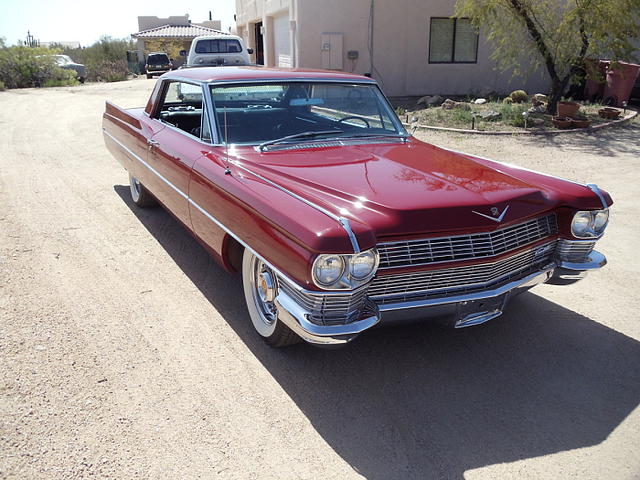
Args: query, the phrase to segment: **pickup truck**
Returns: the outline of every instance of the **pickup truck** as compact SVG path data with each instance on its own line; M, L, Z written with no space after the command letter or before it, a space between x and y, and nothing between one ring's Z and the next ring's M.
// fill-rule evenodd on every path
M229 272L241 272L248 315L257 333L272 346L281 347L302 340L319 345L341 345L374 326L407 319L440 321L458 329L480 324L500 316L514 296L540 283L571 284L605 265L607 259L593 248L608 224L611 196L593 184L581 184L418 141L406 131L373 78L340 72L246 67L219 67L177 70L163 75L157 82L145 108L123 109L107 101L103 122L104 141L109 151L128 172L132 202L142 209L160 204L174 215Z

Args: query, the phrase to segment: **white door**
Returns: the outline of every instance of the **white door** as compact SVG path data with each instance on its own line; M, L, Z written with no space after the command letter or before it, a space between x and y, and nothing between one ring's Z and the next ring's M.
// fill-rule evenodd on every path
M290 39L290 25L288 12L273 18L274 42L274 59L276 66L283 67L291 67L292 65Z

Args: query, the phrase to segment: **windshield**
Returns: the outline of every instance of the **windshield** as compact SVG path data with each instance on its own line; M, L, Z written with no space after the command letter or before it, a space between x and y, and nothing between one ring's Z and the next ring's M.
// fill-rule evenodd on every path
M297 140L324 137L345 137L377 135L407 135L384 97L374 84L289 82L284 83L261 83L224 86L212 86L211 91L220 138L232 144L256 144L298 135Z
M58 65L65 65L73 63L73 61L69 56L65 55L55 55L54 57Z

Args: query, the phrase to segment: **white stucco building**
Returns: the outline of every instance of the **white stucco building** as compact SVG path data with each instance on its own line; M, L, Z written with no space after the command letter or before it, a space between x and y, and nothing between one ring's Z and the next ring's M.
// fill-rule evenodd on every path
M527 79L513 78L511 74L498 72L489 58L492 50L483 37L475 34L467 19L450 19L454 12L455 0L236 0L236 16L237 32L255 52L251 60L269 66L285 66L333 69L363 74L370 73L380 84L387 95L398 96L433 94L470 94L492 89L501 93L521 88L531 92L544 91L547 85L541 74L531 76Z

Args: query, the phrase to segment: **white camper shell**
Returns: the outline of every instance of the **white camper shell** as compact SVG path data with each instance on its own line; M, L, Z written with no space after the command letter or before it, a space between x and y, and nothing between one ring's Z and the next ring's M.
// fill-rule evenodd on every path
M196 37L192 42L188 55L186 67L213 66L225 66L250 65L249 53L253 53L251 49L247 49L241 37L227 34L216 34Z

